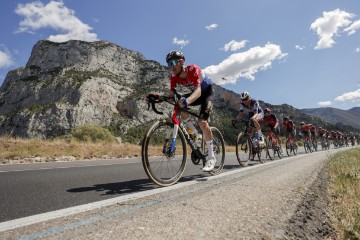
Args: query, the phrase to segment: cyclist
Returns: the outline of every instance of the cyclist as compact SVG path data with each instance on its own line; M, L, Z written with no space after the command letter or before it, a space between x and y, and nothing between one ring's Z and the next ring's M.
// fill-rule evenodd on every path
M265 108L264 111L264 118L262 119L262 123L265 124L267 124L267 126L270 130L270 131L274 132L276 138L280 146L280 150L281 154L283 154L282 143L282 141L280 137L280 127L279 120L275 114L273 113L271 113L271 109L269 108Z
M310 132L313 139L316 140L317 138L317 134L316 127L314 125L310 124L309 123L310 128Z
M308 124L306 124L303 122L300 123L299 135L303 137L303 138L308 140L309 142L310 140L310 135L311 137L310 129L310 125Z
M326 139L327 131L325 128L319 127L318 130L319 137L320 137L322 141Z
M283 116L283 121L281 127L281 129L284 129L285 127L285 135L286 137L289 133L292 140L295 140L296 134L296 127L294 123L289 117L285 116L284 118Z
M241 120L244 114L244 109L246 109L249 113L249 119L253 122L255 127L257 131L257 137L259 141L260 144L264 144L264 140L262 134L261 128L259 122L259 121L263 119L264 115L263 111L259 104L260 103L256 100L251 98L248 92L245 91L240 94L240 100L241 98L239 113L236 119L232 121L238 122Z
M209 172L213 169L216 163L216 159L213 150L212 132L211 131L208 124L208 120L213 106L212 101L213 92L212 81L205 74L200 67L194 64L185 65L185 56L181 51L173 50L167 54L166 59L170 72L170 97L174 96L173 90L178 84L183 85L191 91L191 93L186 94L177 102L181 108L185 108L189 106L194 106L201 105L198 123L203 133L208 149L208 156L203 171ZM181 111L181 116L185 122L193 131L197 136L197 131L196 129L190 120L190 114Z

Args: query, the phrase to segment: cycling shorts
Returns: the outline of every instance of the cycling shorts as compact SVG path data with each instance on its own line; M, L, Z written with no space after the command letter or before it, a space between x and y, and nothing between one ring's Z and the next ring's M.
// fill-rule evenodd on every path
M212 99L214 92L211 84L206 89L206 90L201 92L201 96L188 106L196 106L200 105L200 110L199 119L208 120L213 106ZM185 94L184 97L188 97L193 93L188 93L190 94Z

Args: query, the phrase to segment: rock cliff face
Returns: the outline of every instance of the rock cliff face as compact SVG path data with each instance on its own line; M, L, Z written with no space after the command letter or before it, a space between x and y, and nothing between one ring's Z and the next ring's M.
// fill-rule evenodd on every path
M105 41L95 42L70 41L63 43L55 43L48 41L40 41L34 47L30 58L26 66L9 72L0 90L0 134L8 134L13 136L46 138L60 135L77 126L88 123L106 126L112 121L114 114L123 114L134 119L133 124L137 124L135 119L142 121L148 120L149 116L143 116L141 110L145 105L140 101L141 93L147 90L156 90L156 86L147 88L148 84L167 78L168 70L155 61L148 61L140 54Z
M58 43L47 41L39 41L34 47L30 58L26 66L9 72L0 90L0 135L47 138L61 135L82 124L95 124L103 126L107 126L115 121L123 121L119 129L125 132L130 128L152 120L158 116L150 111L144 111L147 107L142 98L149 92L163 92L168 89L168 82L169 74L167 68L154 61L147 60L139 53L131 51L106 41L93 42L73 41ZM215 85L217 95L215 105L219 107L230 105L235 107L238 101L237 94Z

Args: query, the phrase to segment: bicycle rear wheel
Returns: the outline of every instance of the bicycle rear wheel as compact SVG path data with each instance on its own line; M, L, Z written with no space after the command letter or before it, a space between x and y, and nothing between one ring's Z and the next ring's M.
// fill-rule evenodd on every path
M149 178L156 184L160 186L169 186L175 184L181 177L185 169L187 156L186 141L183 133L179 130L176 139L175 151L171 152L171 141L173 133L174 124L171 122L157 121L149 129L144 138L142 148L142 161L144 169ZM170 133L170 140L165 140L168 133Z
M222 135L220 131L220 130L215 127L210 127L213 137L213 148L214 154L217 160L214 169L210 172L208 172L212 175L216 175L219 174L222 170L224 166L225 156L226 151L225 150L225 143ZM207 148L207 144L204 144L205 148L205 152L208 152Z
M252 144L249 142L251 141L249 137L245 136L243 132L242 132L237 136L236 145L236 153L237 159L240 165L244 167L248 165L252 156Z

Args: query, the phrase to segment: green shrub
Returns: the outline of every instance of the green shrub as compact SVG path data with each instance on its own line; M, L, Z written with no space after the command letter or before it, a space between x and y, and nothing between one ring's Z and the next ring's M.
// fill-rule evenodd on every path
M110 133L110 131L100 126L87 124L76 128L71 131L71 134L76 140L86 142L102 142L100 141L112 143L110 142L116 142L116 140L114 136Z

